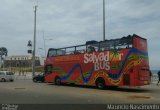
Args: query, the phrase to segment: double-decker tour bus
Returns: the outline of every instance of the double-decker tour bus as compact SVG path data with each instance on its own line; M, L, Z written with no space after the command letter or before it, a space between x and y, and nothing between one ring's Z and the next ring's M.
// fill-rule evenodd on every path
M114 39L97 42L98 41L88 41L85 43L87 44L74 46L55 49L56 48L49 48L48 53L45 64L45 82L52 82L58 85L62 83L71 83L81 85L92 85L102 89L106 86L111 87L111 86L115 87L122 86L142 86L150 84L150 78L148 54L147 45L147 40L135 34L131 35L133 36L130 35L126 37L123 37L119 39Z

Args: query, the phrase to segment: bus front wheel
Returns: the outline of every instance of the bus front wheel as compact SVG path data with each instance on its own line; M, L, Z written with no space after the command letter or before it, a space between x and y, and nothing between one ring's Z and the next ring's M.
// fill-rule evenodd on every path
M99 89L104 89L106 85L105 86L105 82L103 78L97 78L96 83L96 87Z
M61 80L60 77L56 77L55 79L55 83L56 85L60 85L61 84Z

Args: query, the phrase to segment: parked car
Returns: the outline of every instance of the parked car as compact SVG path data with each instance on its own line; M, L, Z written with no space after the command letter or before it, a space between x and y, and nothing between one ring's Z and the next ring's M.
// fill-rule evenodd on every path
M14 73L13 72L5 71L0 71L0 81L4 82L9 81L13 82L14 80Z
M33 79L34 82L44 82L44 73L40 73L40 74L34 76Z

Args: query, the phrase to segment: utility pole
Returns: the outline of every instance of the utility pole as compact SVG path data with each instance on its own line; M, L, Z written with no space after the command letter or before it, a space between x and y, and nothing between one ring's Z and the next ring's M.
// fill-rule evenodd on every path
M45 56L46 58L46 46L44 34L44 30L43 32L43 40L44 44Z
M105 40L105 0L103 0L103 40Z
M34 42L33 47L33 52L32 55L33 53L32 60L32 76L35 76L35 59L36 45L36 19L37 7L39 6L35 5L34 8L34 37L33 42L34 40L33 44Z

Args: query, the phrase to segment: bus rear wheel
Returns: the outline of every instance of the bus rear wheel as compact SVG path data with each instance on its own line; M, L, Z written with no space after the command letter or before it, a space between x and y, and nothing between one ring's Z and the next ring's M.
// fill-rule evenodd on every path
M104 89L106 85L105 86L105 82L103 78L97 78L96 83L96 87L99 89Z
M56 85L60 85L61 84L61 80L60 77L56 77L55 79L55 83Z

